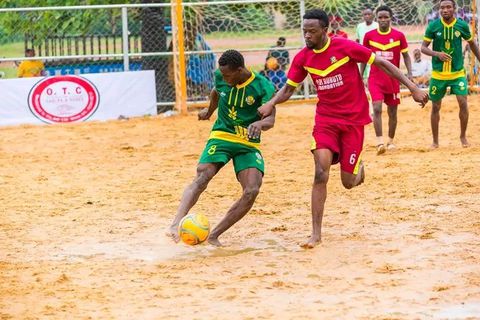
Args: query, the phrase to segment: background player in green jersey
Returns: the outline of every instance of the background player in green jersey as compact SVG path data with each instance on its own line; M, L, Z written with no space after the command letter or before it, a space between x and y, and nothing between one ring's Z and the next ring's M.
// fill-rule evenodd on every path
M438 148L439 144L439 126L441 102L449 86L451 93L456 95L460 110L459 111L460 125L461 129L460 138L463 147L468 147L469 145L466 135L469 114L467 101L468 89L468 85L463 64L462 45L462 38L467 41L475 56L480 62L480 54L479 49L470 32L468 24L461 19L455 17L456 4L454 0L440 0L440 18L431 22L427 27L421 49L422 53L432 56L432 78L430 82L429 94L432 101L431 122L432 133L433 139L432 148ZM433 42L433 50L429 48L429 44Z
M237 178L243 189L242 197L234 203L225 216L211 232L208 239L209 243L221 247L218 237L244 216L251 208L259 192L263 177L264 169L263 158L259 149L261 132L274 126L275 112L262 119L257 112L258 108L272 97L275 89L272 83L261 75L251 71L245 67L243 56L236 50L228 50L223 53L218 62L220 68L215 73L215 87L211 90L209 107L198 113L199 120L208 120L218 106L218 117L214 124L205 148L200 158L195 179L184 191L175 217L167 233L178 243L179 239L177 228L180 221L196 203L210 181L227 162L232 159Z

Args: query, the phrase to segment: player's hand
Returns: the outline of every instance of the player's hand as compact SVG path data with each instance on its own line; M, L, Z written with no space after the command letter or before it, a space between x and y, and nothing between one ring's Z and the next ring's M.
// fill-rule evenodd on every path
M419 103L422 107L423 108L428 101L429 99L428 93L423 91L419 89L414 89L416 90L412 91L412 96L415 101Z
M436 56L442 61L445 62L445 61L449 61L453 58L450 55L444 52L437 52Z
M208 108L205 108L201 110L198 114L198 120L207 120L209 119L211 115L208 114Z
M263 118L267 117L268 116L272 113L274 106L272 103L268 102L267 103L263 105L259 108L257 109L257 113Z
M251 139L256 139L260 138L262 127L261 121L257 121L252 123L248 126L248 138Z

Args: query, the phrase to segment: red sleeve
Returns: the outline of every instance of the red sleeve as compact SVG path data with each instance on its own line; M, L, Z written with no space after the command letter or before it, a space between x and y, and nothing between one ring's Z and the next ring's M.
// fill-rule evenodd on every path
M402 32L400 35L400 49L402 53L408 51L408 44L405 36Z
M369 32L367 32L364 37L363 42L363 46L368 47L366 48L370 48L369 41Z
M295 87L303 81L308 74L304 67L304 50L301 50L294 58L288 72L288 77L287 84L288 84Z
M370 49L357 43L358 42L350 41L349 40L349 44L346 48L347 53L349 57L353 60L358 63L364 63L369 64L373 63L375 55ZM364 42L364 44L366 39L367 41L367 37L365 37Z

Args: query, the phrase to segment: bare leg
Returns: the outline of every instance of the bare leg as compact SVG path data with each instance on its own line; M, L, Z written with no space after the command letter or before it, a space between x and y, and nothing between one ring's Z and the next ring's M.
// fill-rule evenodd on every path
M382 124L382 101L374 101L372 102L373 110L373 121L374 125L375 133L377 137L381 137L383 135Z
M389 130L388 135L391 140L393 140L394 139L397 126L397 111L398 107L396 106L387 106L387 110L389 119Z
M199 164L197 168L197 175L192 183L184 190L176 215L173 220L166 234L171 237L172 237L175 242L179 242L178 227L179 223L181 220L189 211L195 204L198 200L200 195L206 189L208 184L220 169L221 165L214 163L207 163L205 164Z
M208 239L209 243L216 246L220 246L223 245L219 242L218 237L246 215L253 205L261 187L263 175L257 168L249 168L239 172L237 177L242 187L243 191L241 198L235 202L224 217L211 232Z
M385 149L382 136L383 136L382 121L382 101L374 101L372 102L373 114L373 121L375 132L377 139L377 155L381 155L381 154L385 153L386 149Z
M460 126L461 130L460 139L463 147L469 147L470 145L466 137L466 132L468 123L469 115L468 105L467 100L467 96L463 96L457 95L457 100L459 104L459 110Z
M442 99L438 101L436 101L432 102L431 119L431 125L433 141L431 147L434 148L438 148L439 146L439 130L440 112Z
M313 151L313 153L315 164L315 174L312 188L311 201L312 227L312 233L308 241L300 246L304 248L313 248L321 242L321 229L325 203L327 195L327 185L329 177L329 172L333 157L333 153L327 149L318 149Z
M363 162L364 161L360 160L358 166L358 170L356 174L350 173L347 172L342 170L341 173L341 178L343 186L347 189L351 189L363 183L365 178L365 171L364 167Z

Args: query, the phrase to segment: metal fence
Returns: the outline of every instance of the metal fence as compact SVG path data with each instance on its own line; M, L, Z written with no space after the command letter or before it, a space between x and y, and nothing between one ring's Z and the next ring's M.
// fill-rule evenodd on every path
M206 101L213 84L213 74L218 56L226 49L236 49L242 52L248 65L253 69L271 76L271 68L266 62L272 51L280 49L288 52L290 59L303 45L301 26L301 17L306 10L316 7L322 7L332 16L340 17L341 26L351 39L355 39L355 27L362 19L362 10L366 7L374 8L382 4L390 5L394 11L396 27L405 33L411 46L418 47L427 23L437 11L431 1L423 0L270 0L188 1L173 0L165 3L27 8L0 8L0 75L10 79L16 77L19 63L26 60L43 60L46 75L147 70L156 70L157 102L161 111L171 108L179 98L192 105ZM458 13L476 28L476 1L457 0ZM296 93L299 98L314 97L313 89L307 83ZM26 48L35 48L36 57L24 57ZM286 39L279 49L277 41L280 37ZM475 64L471 63L471 74L476 76ZM287 65L275 67L285 71Z

